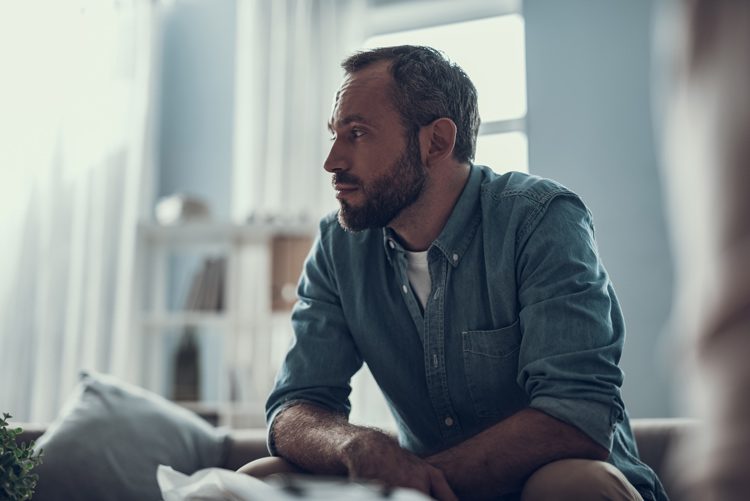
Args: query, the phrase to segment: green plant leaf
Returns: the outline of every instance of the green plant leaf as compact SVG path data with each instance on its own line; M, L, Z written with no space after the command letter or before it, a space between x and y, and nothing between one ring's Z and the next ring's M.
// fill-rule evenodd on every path
M35 455L33 449L34 442L17 444L16 439L23 431L21 427L9 428L8 421L12 416L8 413L3 413L0 422L0 500L8 499L13 500L24 500L31 499L39 476L32 471L41 461L42 451Z

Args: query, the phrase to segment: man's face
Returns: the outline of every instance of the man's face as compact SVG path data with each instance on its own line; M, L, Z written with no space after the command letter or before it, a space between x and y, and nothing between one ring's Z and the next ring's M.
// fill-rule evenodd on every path
M356 231L387 226L407 207L414 203L422 193L426 175L422 164L418 139L405 131L387 93L391 77L385 64L376 64L347 77L339 90L329 126L333 135L333 144L324 165L326 170L334 174L332 181L340 207L338 218L342 227L350 231Z

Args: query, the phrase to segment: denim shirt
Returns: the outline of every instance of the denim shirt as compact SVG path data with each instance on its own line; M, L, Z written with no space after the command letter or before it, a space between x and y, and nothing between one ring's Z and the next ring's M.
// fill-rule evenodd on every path
M390 228L344 232L333 213L321 221L319 234L304 266L291 319L295 335L265 408L270 429L277 413L302 400L348 416L351 376L366 362L385 396L398 425L400 445L422 457L456 445L528 406L575 426L611 452L609 461L620 469L645 499L666 499L656 475L639 460L620 391L624 376L618 365L625 335L623 318L614 290L597 252L591 214L577 195L551 181L516 172L498 175L486 167L472 166L467 182L445 226L427 252L432 288L423 310L407 279L407 255ZM269 450L276 452L269 436Z

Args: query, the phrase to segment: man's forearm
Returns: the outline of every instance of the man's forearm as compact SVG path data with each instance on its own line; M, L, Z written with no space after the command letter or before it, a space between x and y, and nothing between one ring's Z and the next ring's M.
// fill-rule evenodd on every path
M287 460L312 473L334 475L346 475L351 477L377 480L387 485L415 489L442 501L457 501L442 472L414 454L401 448L393 438L378 430L350 424L345 417L312 405L298 404L284 410L274 419L272 435L277 451Z
M275 446L280 455L302 468L313 473L331 475L347 475L348 471L344 459L344 452L350 445L356 436L368 433L382 433L376 430L353 425L344 416L316 406L302 403L285 409L274 420L272 433Z
M607 459L608 451L576 428L535 409L525 409L508 418L457 446L427 458L428 462L442 470L454 491L462 498L474 499L495 498L499 495L520 490L528 476L541 466L555 460L566 458Z

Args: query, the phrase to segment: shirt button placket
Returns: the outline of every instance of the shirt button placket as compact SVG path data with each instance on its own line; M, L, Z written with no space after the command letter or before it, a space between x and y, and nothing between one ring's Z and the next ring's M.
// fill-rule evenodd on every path
M428 309L429 313L425 338L428 342L424 348L428 348L427 368L429 391L437 416L442 416L438 422L444 438L452 440L461 436L461 428L454 415L447 385L447 375L445 371L445 361L443 353L445 338L443 319L443 312L445 297L444 287L446 275L449 271L450 263L454 258L450 256L448 260L442 260L439 268L431 269L435 286L431 304Z

